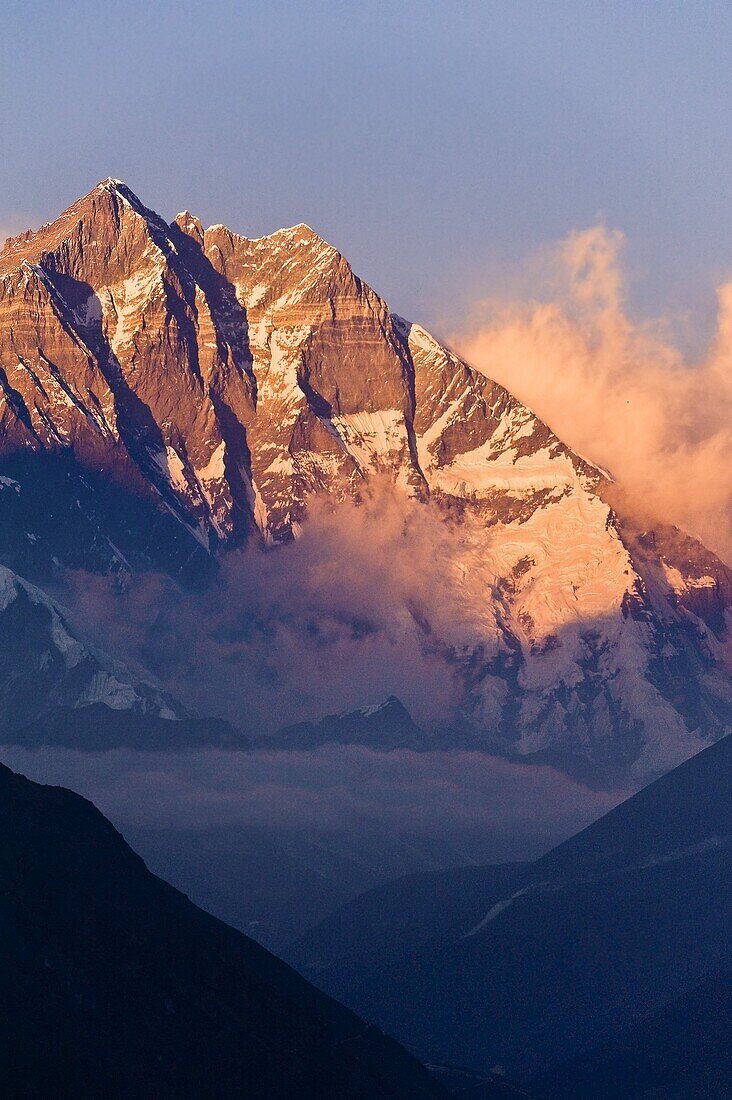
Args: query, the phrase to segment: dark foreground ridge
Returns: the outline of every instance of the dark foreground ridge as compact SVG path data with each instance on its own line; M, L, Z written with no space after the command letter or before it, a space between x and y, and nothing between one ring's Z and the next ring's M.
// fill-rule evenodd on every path
M150 873L112 825L91 803L64 788L40 786L0 765L0 1092L4 1097L83 1098L247 1098L288 1100L440 1098L448 1093L398 1044L323 994L251 940L198 909L186 897Z

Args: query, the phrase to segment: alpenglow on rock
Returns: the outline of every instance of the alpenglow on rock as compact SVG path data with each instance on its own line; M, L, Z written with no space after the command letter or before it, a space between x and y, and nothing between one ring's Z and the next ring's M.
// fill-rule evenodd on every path
M444 565L465 610L441 635L429 622L416 625L454 666L465 687L461 717L451 742L558 764L603 782L645 778L676 763L731 727L732 693L726 671L732 578L722 562L676 529L639 530L610 505L615 488L605 473L574 452L509 392L467 365L418 326L404 322L353 272L345 259L305 224L251 240L183 213L170 225L142 204L126 185L109 178L46 227L8 240L0 256L0 473L17 481L20 490L0 497L15 512L0 547L9 565L28 574L81 560L88 569L201 568L210 556L253 537L273 546L297 533L314 493L342 499L359 495L375 475L386 476L401 492L438 508L459 549ZM46 528L33 503L39 483L75 504ZM115 494L115 508L104 508L107 491Z

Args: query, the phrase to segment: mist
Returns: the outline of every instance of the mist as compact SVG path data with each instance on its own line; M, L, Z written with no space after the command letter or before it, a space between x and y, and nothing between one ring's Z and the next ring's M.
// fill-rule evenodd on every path
M66 749L2 746L2 762L36 780L74 786L114 820L126 825L178 828L244 824L294 828L356 829L364 819L378 820L395 832L456 834L474 829L489 836L498 832L514 838L513 856L569 833L615 805L625 792L591 790L550 767L518 763L480 753L456 751L423 753L401 750L383 754L352 745L329 745L310 752L248 752L208 750L186 752L142 753L123 749L91 754Z
M415 502L387 480L376 480L360 501L332 502L315 497L297 540L268 551L254 546L224 556L217 580L202 592L184 592L162 575L135 575L123 581L81 573L73 575L60 595L83 635L91 634L99 646L148 670L172 693L202 713L213 714L257 735L287 724L380 702L392 694L400 698L418 723L434 730L453 722L463 689L454 657L459 645L485 643L496 611L489 600L472 598L462 581L465 557L460 531L449 526L433 506ZM487 571L486 584L492 582L488 557L473 570Z
M68 786L91 799L144 858L151 869L185 891L195 902L277 950L354 895L404 874L440 868L534 858L618 804L628 791L591 791L550 768L514 763L475 752L377 753L355 746L326 746L314 752L293 753L216 751L152 753L117 750L93 754L61 749L28 750L15 746L2 746L0 760L35 780Z

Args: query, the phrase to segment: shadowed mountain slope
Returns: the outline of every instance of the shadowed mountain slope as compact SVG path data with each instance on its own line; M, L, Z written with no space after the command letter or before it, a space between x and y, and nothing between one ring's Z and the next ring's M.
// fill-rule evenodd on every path
M327 919L290 950L290 959L323 988L375 1019L427 1059L487 1070L500 1063L511 1077L528 1081L537 1074L553 1096L641 1096L708 1096L702 1089L721 1072L725 1055L714 1019L716 1006L729 1013L722 985L732 966L732 739L726 738L672 771L533 864L441 872L404 879L360 897ZM710 1020L708 1066L695 1042ZM665 1074L654 1050L665 1029L669 1032L659 1049L676 1069ZM622 1079L628 1091L613 1092L608 1082ZM594 1093L587 1083L604 1081L608 1088ZM631 1080L630 1064L638 1066L638 1080ZM657 1077L659 1092L650 1091Z

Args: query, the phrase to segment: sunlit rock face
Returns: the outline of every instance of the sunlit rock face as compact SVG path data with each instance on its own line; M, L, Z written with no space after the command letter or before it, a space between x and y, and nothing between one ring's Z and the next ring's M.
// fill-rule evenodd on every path
M459 614L432 622L429 607L408 609L428 645L442 652L462 684L461 712L444 740L559 764L601 782L645 777L674 764L729 728L732 698L726 667L732 582L724 564L675 529L641 530L610 505L613 487L607 474L576 454L508 391L468 366L419 327L402 320L354 274L344 257L303 224L253 241L184 213L167 225L120 182L107 179L48 226L8 241L0 255L0 455L7 484L0 494L14 520L0 541L5 561L32 574L70 564L108 571L156 567L199 576L212 556L253 538L273 547L297 534L314 493L336 500L361 496L376 476L391 481L406 498L437 509L451 537L443 568L459 598ZM104 509L105 487L117 495L115 507ZM38 514L44 484L49 498Z

